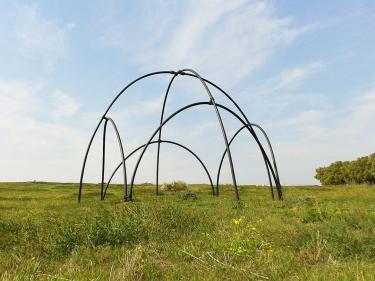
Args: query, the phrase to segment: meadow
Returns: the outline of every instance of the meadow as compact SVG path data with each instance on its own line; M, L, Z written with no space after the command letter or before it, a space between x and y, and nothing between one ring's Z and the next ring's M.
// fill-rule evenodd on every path
M241 204L235 204L230 186L221 186L221 196L214 198L208 185L189 185L189 190L196 196L189 196L184 192L165 192L157 198L152 185L140 185L135 187L134 202L121 203L121 186L111 186L105 201L99 201L100 186L95 184L85 185L81 204L77 204L77 184L47 183L0 183L0 280L375 280L375 187L363 185L351 186L309 186L284 188L285 201L271 201L269 189L265 187L240 186Z

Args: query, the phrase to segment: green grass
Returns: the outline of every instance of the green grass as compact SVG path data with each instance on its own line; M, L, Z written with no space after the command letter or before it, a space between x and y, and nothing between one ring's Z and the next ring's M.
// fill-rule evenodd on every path
M268 188L241 186L240 191L242 204L234 204L232 191L229 186L222 188L221 197L212 197L208 185L191 185L188 190L196 195L183 196L187 192L166 192L161 196L155 197L153 186L136 186L134 203L121 203L121 186L112 186L105 201L99 202L99 185L85 185L82 204L76 202L77 184L37 183L1 183L0 188L0 280L375 280L375 187L367 186L311 187L285 187L285 202L271 201Z

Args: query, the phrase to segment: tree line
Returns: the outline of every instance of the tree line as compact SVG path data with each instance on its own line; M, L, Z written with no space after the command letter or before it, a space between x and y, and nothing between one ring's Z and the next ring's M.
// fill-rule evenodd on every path
M375 153L371 154L371 155L358 158L352 161L337 161L333 163L326 167L320 167L316 169L316 173L315 178L320 181L322 185L329 185L352 184L375 184Z

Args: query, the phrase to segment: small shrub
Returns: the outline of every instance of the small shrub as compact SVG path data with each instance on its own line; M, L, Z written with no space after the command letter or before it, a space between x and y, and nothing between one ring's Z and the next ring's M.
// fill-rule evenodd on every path
M317 206L308 210L305 214L302 219L303 223L312 223L321 222L325 221L329 217L328 213L324 210L322 210Z
M195 193L191 192L188 192L184 194L181 196L182 201L183 200L197 200L197 195Z
M171 183L164 183L161 187L160 189L163 191L182 191L187 190L187 184L183 181L175 181Z
M315 205L317 202L317 201L315 197L311 197L307 196L309 197L303 197L294 199L292 202L294 204L298 206L306 205L309 206Z

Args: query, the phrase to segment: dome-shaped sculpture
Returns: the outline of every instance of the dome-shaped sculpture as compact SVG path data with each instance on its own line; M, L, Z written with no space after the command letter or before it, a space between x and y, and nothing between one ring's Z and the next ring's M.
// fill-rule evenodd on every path
M130 83L123 89L118 94L113 100L105 111L95 129L88 146L85 154L81 172L78 199L79 203L81 199L84 173L88 155L93 141L101 125L103 124L103 141L101 189L100 199L104 201L108 187L117 171L122 167L123 175L124 197L124 201L131 201L133 197L133 192L134 182L139 165L148 147L153 144L157 144L156 187L156 195L159 195L159 172L160 150L161 144L166 144L178 146L193 155L195 159L199 162L207 175L212 189L212 194L218 196L219 194L219 184L221 168L227 153L231 173L234 193L236 200L240 199L237 186L235 172L230 147L231 143L242 130L246 129L256 142L263 157L268 176L272 199L274 199L274 187L276 188L278 200L282 200L283 196L276 163L272 147L269 139L264 130L258 125L250 122L239 106L227 93L214 83L200 76L196 71L189 69L183 69L178 71L162 71L154 72L141 76ZM172 75L165 94L160 119L160 124L151 135L148 141L125 156L121 139L120 134L114 121L108 114L111 108L121 95L123 95L129 87L143 79L156 75ZM215 112L219 126L221 130L224 142L226 147L221 159L218 170L215 187L208 169L198 155L187 147L175 141L167 140L162 140L162 129L165 124L180 113L188 109L209 104ZM164 118L166 103L172 83L178 75L187 75L195 78L199 80L208 96L208 101L196 102L185 106L176 111L168 117ZM106 131L108 123L112 125L116 134L121 154L122 160L105 183L104 177L105 165L106 135ZM226 111L236 118L242 125L229 141L227 135L220 113L221 110ZM216 88L221 93L234 105L238 112L237 113L225 106L216 102L208 86ZM128 186L128 177L126 167L126 161L138 151L141 151L135 166L130 182L130 186ZM257 128L264 136L267 143L272 160L270 160L254 129Z

